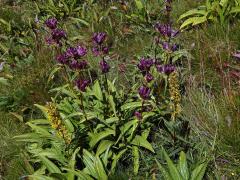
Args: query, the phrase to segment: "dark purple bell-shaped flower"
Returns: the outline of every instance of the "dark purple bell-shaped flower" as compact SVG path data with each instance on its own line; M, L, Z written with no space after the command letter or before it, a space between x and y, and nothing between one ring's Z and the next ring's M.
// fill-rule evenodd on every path
M145 75L145 79L148 83L150 82L155 78L151 75L153 74L148 73Z
M48 28L52 29L56 29L57 28L57 24L58 22L56 18L50 18L46 20L45 23Z
M100 66L102 73L108 73L110 69L110 66L109 65L104 59L100 61Z
M65 52L64 54L63 52L63 54L58 55L56 59L57 59L58 63L63 64L68 64L68 60L69 62L68 57Z
M61 45L61 42L60 42L62 38L66 38L66 32L64 30L60 29L53 29L51 33L52 37L52 38L57 44Z
M151 89L150 88L145 86L141 86L138 91L141 98L145 100L148 99L149 99L151 91Z
M85 47L81 46L77 46L75 49L74 53L75 57L75 58L79 58L85 56L87 53L87 49Z
M105 41L106 37L106 33L102 32L98 32L100 33L94 33L93 38L92 38L94 43L100 45Z
M168 64L166 65L157 65L157 68L158 72L162 73L169 74L175 71L175 69L176 69L174 65Z
M147 73L150 69L151 67L154 63L153 59L151 59L141 58L140 61L137 66L142 73Z
M99 56L101 52L100 51L98 47L93 47L92 50L93 55L95 56Z
M76 85L80 91L85 92L86 91L86 87L90 84L90 80L87 80L79 79L76 81Z
M108 54L109 50L109 48L107 47L103 47L102 50L103 54Z

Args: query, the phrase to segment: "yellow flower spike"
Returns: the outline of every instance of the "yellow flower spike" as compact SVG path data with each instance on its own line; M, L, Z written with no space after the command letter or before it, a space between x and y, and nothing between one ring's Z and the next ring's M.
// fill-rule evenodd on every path
M178 75L177 71L175 71L169 75L168 80L169 84L169 88L170 100L171 100L173 104L170 104L170 109L173 109L172 115L172 119L175 120L175 117L181 112L181 108L180 104L181 100L180 88L178 79Z
M47 109L48 119L50 121L51 127L57 131L57 135L64 139L64 140L68 145L71 141L71 139L66 128L62 122L62 121L56 107L54 103L48 103L47 105L48 111Z

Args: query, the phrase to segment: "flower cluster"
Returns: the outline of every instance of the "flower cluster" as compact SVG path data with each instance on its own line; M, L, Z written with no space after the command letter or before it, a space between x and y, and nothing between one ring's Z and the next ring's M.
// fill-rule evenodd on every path
M170 107L173 111L172 115L172 119L175 120L176 115L180 113L181 109L180 103L181 101L181 97L178 78L178 74L175 70L175 72L171 73L168 78L169 86L170 99L172 102L171 106Z
M108 54L109 52L109 47L104 44L106 40L107 36L107 34L103 32L97 32L99 33L94 33L92 38L93 44L93 46L92 51L95 56L101 56L102 58L103 59L99 62L100 68L103 74L108 73L110 69L110 67L107 61L105 60L104 55Z
M66 38L66 33L63 29L57 28L57 26L58 22L56 18L50 18L45 21L45 25L50 29L51 33L50 32L50 37L48 37L46 38L46 42L49 44L54 44L54 43L60 46L62 45L62 39Z
M56 130L58 135L63 138L66 143L66 144L70 144L71 140L71 138L64 124L63 124L59 114L56 107L54 103L48 103L47 106L47 110L48 120L50 121L52 128Z
M77 45L79 46L74 47L70 47L63 53L57 56L56 61L57 59L58 63L63 64L69 66L70 69L75 70L80 70L87 69L88 67L88 63L87 61L82 59L87 53L87 49L83 46Z
M148 83L152 81L154 78L150 72L151 68L154 64L154 60L150 58L143 58L145 57L141 58L137 66L138 68L141 72L145 79Z
M173 72L174 72L176 68L175 67L175 66L171 64L167 64L165 65L156 65L156 67L158 71L158 72L168 74L168 75Z

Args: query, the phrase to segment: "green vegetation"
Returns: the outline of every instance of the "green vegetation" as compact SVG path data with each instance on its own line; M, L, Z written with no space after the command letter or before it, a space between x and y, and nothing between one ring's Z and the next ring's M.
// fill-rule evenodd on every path
M139 179L189 179L193 180L210 179L240 179L240 174L240 36L239 26L240 0L201 0L197 1L185 0L148 0L118 1L104 0L100 2L93 0L53 0L19 1L2 0L0 4L0 164L0 179L8 180L23 179L65 180L82 179L116 180Z

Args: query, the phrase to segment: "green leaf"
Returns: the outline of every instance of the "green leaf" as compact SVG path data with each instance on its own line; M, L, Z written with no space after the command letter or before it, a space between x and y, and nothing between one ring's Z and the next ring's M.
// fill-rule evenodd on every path
M137 146L133 146L132 149L133 160L134 168L134 174L137 175L138 174L139 166L139 150Z
M79 178L79 180L92 180L94 179L90 177L90 176L83 172L78 170L74 170L66 168L64 168L62 169L72 173L73 174Z
M8 80L2 77L0 77L0 84L2 84L6 86L9 86L10 84L9 85Z
M111 172L114 173L115 171L116 166L118 161L120 160L122 156L127 150L128 149L124 149L122 150L116 155L114 155L113 160L111 167Z
M96 153L97 157L98 156L105 152L108 148L112 146L114 142L112 141L107 140L103 140L103 142L102 140L98 146Z
M98 100L102 101L103 99L102 91L100 86L99 81L95 81L97 82L93 85L93 92L95 96L96 96Z
M169 157L165 150L163 149L162 149L164 156L167 162L168 168L170 175L172 178L173 179L183 180L183 179L181 175L170 158Z
M38 108L39 108L47 119L48 119L48 112L47 114L48 109L44 106L36 104L33 104Z
M68 18L78 23L80 23L88 27L91 25L86 21L82 19L78 18L70 17Z
M72 156L69 162L68 167L73 171L75 170L76 158L77 153L79 152L80 148L77 148L72 155ZM67 180L74 180L74 175L75 177L74 173L70 171L67 173Z
M53 75L61 69L63 68L59 67L55 67L50 73L47 81L47 85L54 77L55 76Z
M93 134L92 136L89 144L92 149L99 141L100 141L109 136L114 134L115 132L114 130L110 129L105 129L105 130L99 133Z
M54 178L43 175L29 175L27 176L29 179L40 180L57 180Z
M183 22L183 23L180 27L180 29L182 29L189 25L196 25L204 22L207 21L206 16L202 16L204 17L194 17L190 18Z
M142 106L142 102L129 102L131 103L127 103L121 106L121 109L122 111L130 109L134 109L138 107L141 107Z
M142 4L141 0L135 0L136 5L138 9L138 10L142 10L143 8L143 2Z
M52 136L51 135L46 128L41 127L33 124L29 122L27 123L26 124L32 128L32 130L36 131L36 132L41 134L42 135L46 137L48 136Z
M184 152L182 151L181 150L178 164L178 169L184 179L188 180L189 178L189 173L188 169L186 156Z
M178 20L179 21L189 16L191 16L196 15L194 16L198 15L202 15L202 16L206 15L207 11L206 13L206 10L205 10L194 9L190 10L180 16Z
M98 176L98 178L96 179L107 180L108 178L108 177L105 171L102 163L99 157L97 155L95 162L96 171Z
M28 133L24 134L12 137L17 141L26 142L40 142L42 140L42 136L41 138L38 134L34 133Z
M191 180L202 180L206 170L206 168L208 164L209 163L204 162L206 163L203 163L196 167L193 171L191 175Z
M132 140L131 144L138 146L140 146L145 148L149 150L154 153L155 153L154 149L153 149L151 144L143 137L138 135L136 135L136 137Z
M240 13L240 6L236 7L233 7L230 12L230 14L235 13Z
M155 159L155 160L157 164L160 171L164 178L164 180L175 180L173 179L172 179L170 175L166 169L158 162L156 158Z
M43 163L46 167L50 173L61 173L60 169L51 161L47 158L43 156L40 155L38 156L39 158Z

